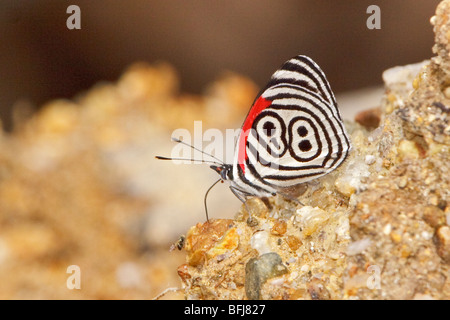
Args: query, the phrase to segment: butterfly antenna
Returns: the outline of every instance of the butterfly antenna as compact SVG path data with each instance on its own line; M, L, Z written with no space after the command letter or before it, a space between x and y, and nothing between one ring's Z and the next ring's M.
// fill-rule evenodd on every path
M216 160L222 165L224 164L223 161L222 161L214 156L205 152L204 151L197 148L192 145L189 144L179 139L172 137L172 140L175 142L180 143L189 147L193 149L194 150L201 152L201 153L206 155L210 157L215 159Z
M208 221L209 223L209 219L207 205L207 198L208 194L213 187L219 182L223 180L222 179L218 179L217 181L213 183L206 192L205 194L204 201L205 210L207 222Z
M161 160L175 160L186 161L195 162L199 161L203 163L208 163L215 164L220 166L224 164L214 161L200 159L202 160L200 160L185 158L177 158L167 157L159 156L155 156L156 159Z

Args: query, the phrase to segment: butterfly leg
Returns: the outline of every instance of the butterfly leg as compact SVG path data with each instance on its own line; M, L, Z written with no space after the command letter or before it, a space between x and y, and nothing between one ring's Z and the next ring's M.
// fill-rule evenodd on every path
M277 192L277 194L288 200L292 201L299 205L304 206L305 206L301 201L294 197L288 194L280 192Z
M288 194L280 192L277 193L284 198L294 202L302 206L305 206L301 201L294 197Z
M251 197L251 194L249 194L235 187L231 186L230 185L230 189L232 192L244 205L248 214L249 214L249 218L247 219L247 223L250 224L254 223L253 222L253 218L252 218L250 210L247 204L247 200L250 195Z
M235 187L231 186L230 185L230 189L235 196L242 202L245 204L246 200L247 200L248 194L245 193L239 189Z

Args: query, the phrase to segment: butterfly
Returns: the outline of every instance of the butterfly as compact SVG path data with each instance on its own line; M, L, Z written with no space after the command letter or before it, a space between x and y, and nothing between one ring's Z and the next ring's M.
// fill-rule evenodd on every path
M256 98L245 119L235 149L233 164L218 163L209 166L220 175L220 179L209 188L205 196L205 209L206 207L206 195L213 186L220 181L229 181L232 193L245 204L246 199L251 196L264 197L287 194L288 190L329 173L339 167L346 159L351 149L351 144L339 111L335 97L323 71L310 57L299 55L288 60L273 74L268 83ZM156 157L163 160L170 158ZM184 143L180 140L173 139L177 142Z

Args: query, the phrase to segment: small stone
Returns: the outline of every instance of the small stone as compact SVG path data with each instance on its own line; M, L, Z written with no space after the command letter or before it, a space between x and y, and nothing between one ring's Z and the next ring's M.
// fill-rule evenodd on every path
M217 256L223 256L227 252L232 251L238 247L239 243L239 236L236 228L231 228L226 232L216 244L215 246L210 249L207 253L207 257L210 259Z
M341 241L344 240L348 240L350 239L349 230L350 232L350 227L349 220L347 216L343 216L339 219L339 223L336 228L335 231L337 238L337 240Z
M308 285L308 291L310 295L313 300L329 300L330 298L330 294L326 288L323 284L319 279L313 279Z
M252 216L249 216L247 220L246 221L246 222L248 226L253 228L254 227L258 226L259 222L258 219Z
M411 254L412 253L409 247L405 245L402 245L400 252L401 257L404 258L408 258Z
M394 111L395 105L392 103L388 104L385 107L385 113L389 115L390 114ZM391 96L393 96L392 94Z
M271 233L274 235L281 235L285 234L287 229L287 225L286 221L282 220L276 220L272 228L271 229Z
M365 163L368 165L370 165L374 163L375 163L376 159L375 156L371 155L366 155L365 159Z
M433 237L432 233L425 231L424 230L421 234L422 238L425 238L423 239L428 240L432 238Z
M445 218L444 211L443 211L436 206L432 205L429 205L424 208L423 217L424 221L430 225L431 227L435 228L445 223Z
M391 233L392 229L391 223L390 225L388 222L388 225L387 223L383 229L383 233L386 235L389 235Z
M296 251L299 249L302 244L301 240L297 237L292 235L288 235L285 240L291 250L295 252Z
M392 163L389 159L383 159L382 164L383 167L387 169L389 169L391 167Z
M436 232L436 241L437 251L439 255L442 259L448 263L450 263L450 227L446 226L441 226Z
M368 139L369 142L373 142L379 138L381 138L380 137L382 133L383 132L382 127L379 127L377 128L371 132L370 133L367 139Z
M430 24L434 26L436 22L436 18L437 19L435 15L433 15L430 19Z
M406 176L402 176L399 180L397 184L397 185L400 189L404 189L407 186L408 182L408 177Z
M356 192L356 188L350 184L348 180L346 179L337 179L335 185L336 185L336 189L342 194L349 197L350 196Z
M358 113L355 117L355 121L365 127L369 128L375 128L379 126L381 115L381 109L377 107L372 109L362 111Z
M349 197L357 191L362 185L361 180L369 176L369 168L368 166L362 157L357 157L349 161L346 167L344 172L337 178L335 182L335 186L338 191L345 196Z
M439 203L439 199L437 195L436 194L432 194L430 195L429 196L428 203L432 205L437 207ZM424 182L426 185L430 185L432 183L432 179L430 178L426 178Z
M402 235L396 232L391 232L391 238L394 242L399 243L402 241Z
M248 210L249 216L264 217L268 217L269 213L269 210L264 202L261 198L256 197L252 197L247 200L245 204L246 204L246 210Z
M445 199L440 199L437 205L438 208L444 211L446 210L447 206L447 201L443 200Z
M250 242L252 248L257 250L260 254L264 254L269 252L272 251L269 242L269 234L268 232L263 230L264 231L259 231L257 232L251 237Z
M177 272L181 280L186 284L187 284L188 280L191 279L191 276L189 272L189 266L186 264L182 264L184 265L179 266L177 270Z
M428 63L428 61L424 61L418 63L401 66L394 67L384 71L382 75L383 80L386 86L392 88L398 87L402 87L405 91L409 92L413 90L413 81L419 74L422 69L422 67Z
M413 89L416 90L419 88L420 80L421 80L419 75L418 77L417 75L416 79L415 77L412 83Z
M350 243L347 248L347 255L350 256L356 255L361 253L370 246L372 242L371 241L369 238L363 238L363 239Z
M419 158L420 154L420 152L417 145L414 141L408 140L401 140L399 144L398 149L398 153L401 159L415 159Z
M253 300L257 299L261 299L261 287L267 280L287 273L287 269L282 263L282 259L278 254L274 252L270 252L262 255L257 258L253 258L248 261L245 267L245 290L247 298Z
M230 232L230 230L233 226L233 221L229 219L222 219L218 220L211 220L204 223L199 223L188 231L185 242L185 248L187 255L188 263L193 266L197 265L218 254L224 253L224 251L231 250L237 247L239 239L239 237L235 229Z
M324 226L325 222L329 219L327 212L317 207L314 208L310 206L305 206L297 210L298 217L300 218L300 222L302 227L302 233L304 237L309 236L315 232L320 228Z

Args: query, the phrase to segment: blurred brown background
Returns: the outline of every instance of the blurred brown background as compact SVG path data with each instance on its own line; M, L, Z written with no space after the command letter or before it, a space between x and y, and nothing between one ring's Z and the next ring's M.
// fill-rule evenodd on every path
M325 71L335 91L339 92L356 89L381 83L381 72L391 66L416 62L430 57L434 37L429 21L439 0L379 0L375 1L357 0L322 1L303 0L219 1L79 0L75 1L47 0L31 1L1 0L0 5L0 38L2 42L0 50L0 115L5 128L11 128L11 109L15 102L25 99L37 107L46 101L60 97L70 98L101 80L115 81L128 65L137 60L150 61L165 60L173 64L180 74L183 91L198 92L224 69L232 70L248 76L262 87L273 71L286 59L297 54L305 54L314 58ZM370 30L366 28L367 6L375 4L381 8L381 30ZM81 9L81 30L66 29L67 7L76 3Z

